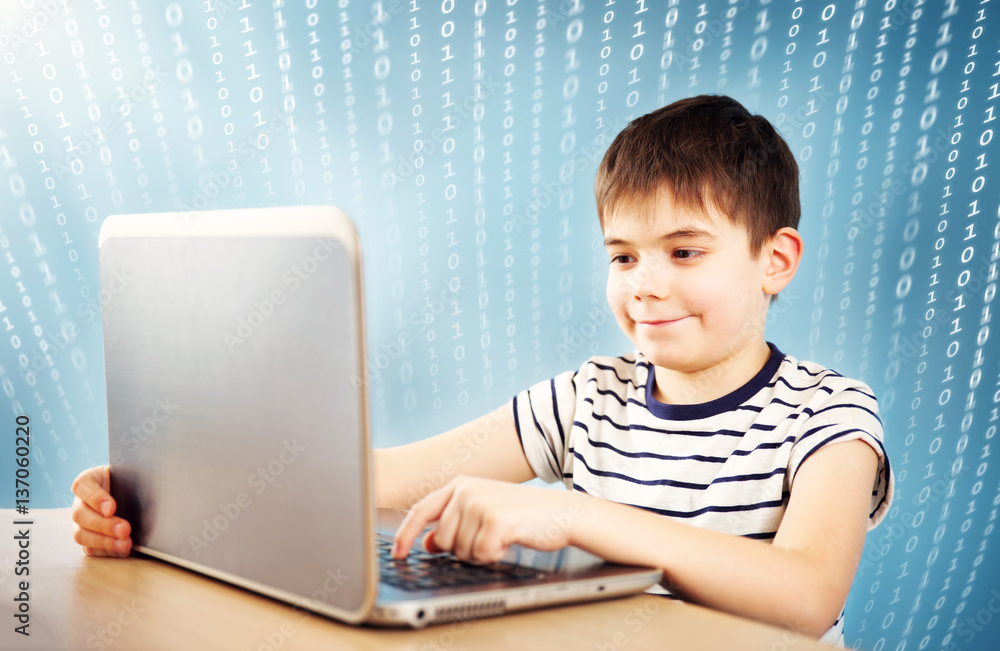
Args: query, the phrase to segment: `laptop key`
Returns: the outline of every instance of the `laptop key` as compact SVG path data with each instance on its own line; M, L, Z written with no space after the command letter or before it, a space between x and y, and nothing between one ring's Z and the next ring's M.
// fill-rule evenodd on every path
M446 587L454 587L500 581L532 579L545 574L531 569L503 563L479 564L465 562L447 554L433 555L415 550L405 559L392 559L389 555L390 544L379 543L378 548L379 555L381 580L388 584L408 590L425 590Z

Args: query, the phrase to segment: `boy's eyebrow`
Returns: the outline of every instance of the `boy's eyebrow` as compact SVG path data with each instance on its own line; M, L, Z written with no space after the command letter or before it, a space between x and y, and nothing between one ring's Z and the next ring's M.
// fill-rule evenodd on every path
M712 233L708 231L692 227L685 227L663 235L659 238L661 241L677 239L692 239L713 240L717 237ZM621 245L631 245L629 241L618 238L609 237L604 240L605 247Z

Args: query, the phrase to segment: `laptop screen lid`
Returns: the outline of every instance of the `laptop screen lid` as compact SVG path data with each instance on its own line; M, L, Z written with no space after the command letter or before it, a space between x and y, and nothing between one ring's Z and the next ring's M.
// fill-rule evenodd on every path
M365 621L373 608L378 578L374 555L374 510L366 387L363 381L365 338L360 248L355 227L343 213L333 207L299 207L111 216L103 223L99 240L112 490L121 516L132 522L134 549L348 622Z

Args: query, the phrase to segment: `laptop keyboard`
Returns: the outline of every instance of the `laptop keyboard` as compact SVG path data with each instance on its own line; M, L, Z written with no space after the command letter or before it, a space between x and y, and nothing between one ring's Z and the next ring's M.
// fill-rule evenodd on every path
M542 572L502 562L482 565L464 562L449 554L431 554L413 548L407 558L398 560L391 557L390 552L392 542L388 540L378 539L377 544L381 581L390 585L406 590L430 590L440 588L475 585L500 581L514 581L537 578L545 575Z

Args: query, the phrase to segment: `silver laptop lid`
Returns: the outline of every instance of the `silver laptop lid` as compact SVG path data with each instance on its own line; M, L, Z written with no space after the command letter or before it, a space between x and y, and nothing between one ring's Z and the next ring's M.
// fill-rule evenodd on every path
M121 515L132 522L135 549L350 622L364 621L372 609L378 583L374 555L374 508L365 384L358 381L364 369L364 331L360 247L354 226L343 213L333 207L301 207L111 216L103 224L99 238L112 488Z

